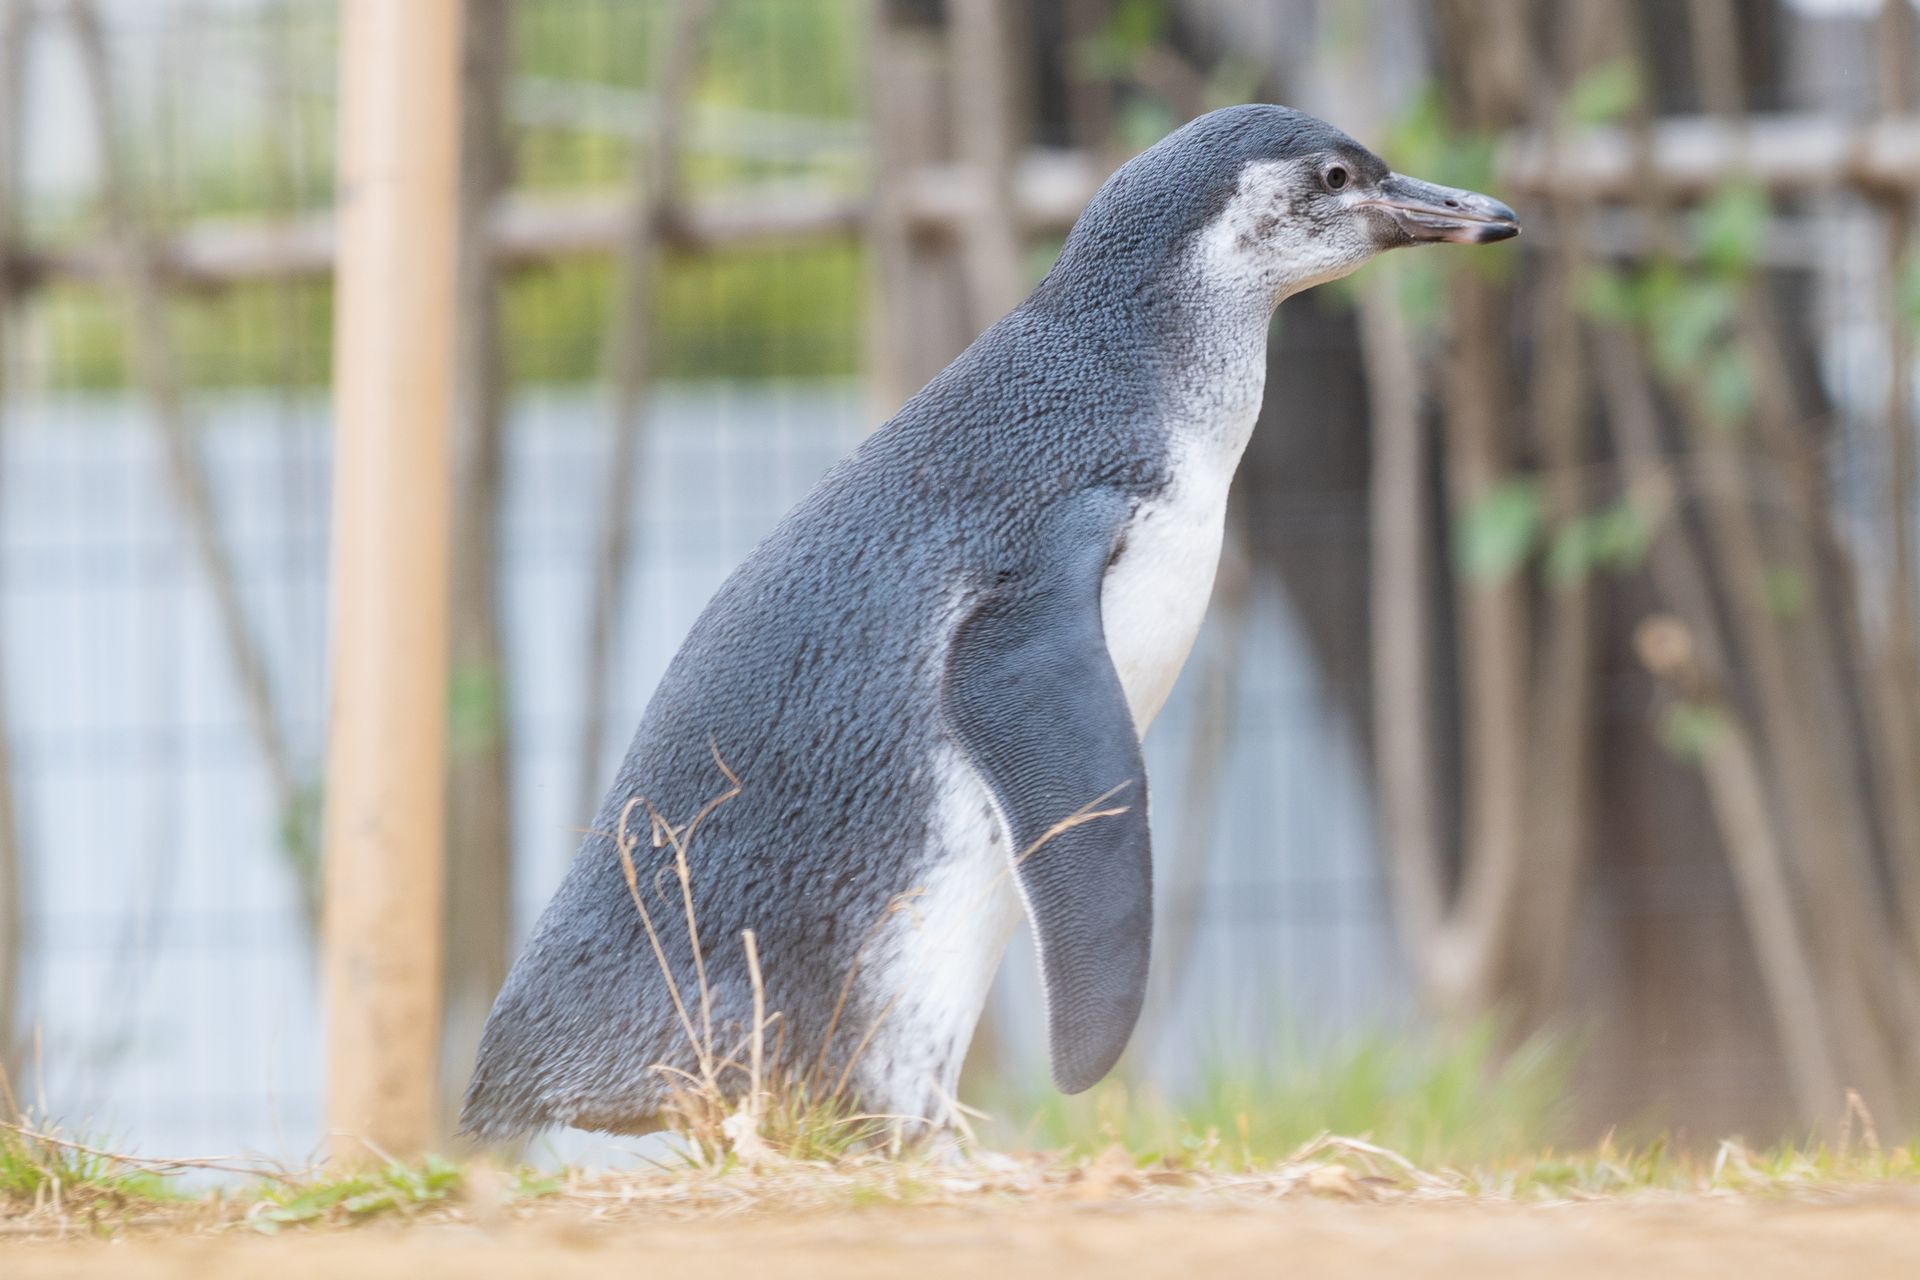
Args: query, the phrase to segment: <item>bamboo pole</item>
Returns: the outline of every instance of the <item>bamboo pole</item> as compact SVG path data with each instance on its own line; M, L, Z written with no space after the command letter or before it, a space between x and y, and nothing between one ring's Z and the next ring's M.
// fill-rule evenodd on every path
M440 994L445 722L450 542L450 403L459 131L460 0L349 0L343 5L340 254L336 296L332 708L327 777L325 938L329 1023L328 1121L336 1160L360 1161L372 1150L398 1157L420 1153L433 1138Z

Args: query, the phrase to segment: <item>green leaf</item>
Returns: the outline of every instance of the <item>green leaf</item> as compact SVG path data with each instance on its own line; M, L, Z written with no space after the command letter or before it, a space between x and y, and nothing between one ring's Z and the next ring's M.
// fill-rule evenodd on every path
M439 1156L429 1156L417 1167L394 1162L375 1172L355 1174L301 1188L287 1199L253 1214L255 1228L271 1233L278 1225L305 1223L339 1213L355 1219L412 1205L430 1204L444 1199L458 1189L463 1177L459 1167Z
M1089 36L1078 42L1071 50L1071 69L1075 79L1099 83L1122 79L1132 66L1132 55L1108 34L1102 33Z
M1758 256L1772 211L1766 192L1757 183L1742 181L1722 186L1698 213L1697 221L1703 254L1709 267L1722 274L1739 275L1750 271Z
M1439 255L1429 255L1420 258L1410 257L1402 260L1395 278L1395 295L1401 310L1411 324L1418 329L1430 330L1436 327L1445 312L1448 298L1447 272L1439 260Z
M1650 313L1671 303L1676 296L1687 288L1690 282L1675 263L1668 259L1657 259L1640 270L1634 283L1637 296L1644 311Z
M364 1191L369 1184L362 1178L347 1178L336 1182L326 1183L303 1190L284 1203L257 1215L266 1221L276 1223L299 1223L316 1219L340 1203Z
M1764 593L1768 608L1775 616L1785 619L1797 618L1805 611L1810 593L1809 585L1804 575L1791 566L1773 566L1765 572Z
M1380 152L1396 168L1434 182L1486 191L1494 185L1497 145L1491 134L1458 130L1449 122L1439 93L1430 87L1419 95L1386 133Z
M280 815L279 834L282 851L293 865L304 873L317 869L320 831L325 801L323 786L317 779L301 784L289 798L286 807Z
M517 1175L511 1194L514 1199L538 1199L558 1194L565 1186L559 1177L530 1170L520 1170Z
M1660 725L1660 738L1666 748L1680 758L1696 762L1704 759L1720 744L1731 726L1726 714L1717 704L1682 702L1669 708Z
M1387 131L1382 143L1381 152L1395 166L1405 172L1427 176L1446 147L1448 134L1444 105L1436 87L1430 83L1411 101L1406 109Z
M1096 80L1116 80L1129 75L1139 57L1164 41L1171 15L1164 0L1122 0L1102 31L1081 41L1073 53L1074 69L1081 77Z
M1171 132L1178 122L1170 108L1160 100L1144 98L1132 99L1122 106L1116 120L1116 132L1121 142L1129 151L1138 152L1152 145Z
M1618 121L1634 109L1642 98L1642 84L1636 61L1629 57L1622 57L1595 67L1579 77L1568 91L1565 106L1567 118L1574 123L1584 125L1603 125Z
M1597 549L1596 516L1585 516L1569 521L1554 534L1547 551L1545 567L1546 576L1553 585L1560 587L1570 586L1584 579L1594 568L1598 560Z
M1480 581L1499 581L1516 571L1532 553L1541 532L1542 502L1537 483L1514 477L1489 488L1457 518L1454 533L1455 564L1468 579Z
M1736 291L1722 281L1695 279L1658 291L1652 299L1649 313L1654 361L1667 377L1683 376L1701 362L1736 313Z
M401 1190L389 1186L376 1188L344 1200L340 1204L341 1209L350 1216L359 1217L382 1211L396 1206L400 1202Z
M1755 396L1755 383L1747 353L1741 348L1729 346L1715 353L1707 365L1702 386L1703 404L1714 425L1723 429L1738 426L1748 418L1753 408Z
M1559 588L1573 585L1597 569L1620 571L1636 567L1644 558L1656 531L1653 519L1629 500L1623 499L1611 507L1569 521L1556 532L1549 547L1545 567L1548 581Z
M469 758L487 751L495 744L504 696L501 673L493 664L471 661L455 665L449 676L448 753L455 759Z
M1597 539L1597 553L1599 562L1609 569L1624 570L1635 568L1643 561L1658 530L1658 524L1653 515L1631 501L1623 499L1618 506L1600 515Z
M1920 327L1920 256L1910 256L1902 264L1898 286L1898 294L1901 311L1909 325Z
M1642 302L1633 280L1623 272L1603 267L1591 267L1582 271L1575 281L1574 294L1575 305L1587 317L1606 324L1624 326L1634 323L1640 316Z
M1167 0L1122 0L1114 12L1108 28L1108 37L1134 53L1144 52L1165 41L1172 17Z
M1214 109L1261 99L1260 89L1269 73L1265 64L1256 58L1229 53L1207 74L1203 97L1209 108Z

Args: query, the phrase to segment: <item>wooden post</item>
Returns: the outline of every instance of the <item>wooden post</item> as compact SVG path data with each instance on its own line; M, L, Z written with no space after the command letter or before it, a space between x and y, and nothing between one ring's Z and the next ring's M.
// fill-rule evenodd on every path
M910 193L913 176L952 159L950 69L944 33L924 7L901 0L882 0L873 6L868 58L874 155L874 200L867 229L873 294L869 309L868 336L874 423L891 416L909 396L942 369L977 334L955 225L929 236L913 222Z
M450 390L459 132L460 0L345 0L342 11L339 255L336 296L332 713L327 776L324 939L329 1018L328 1122L335 1159L363 1162L373 1150L401 1158L417 1155L434 1139L436 1052L440 1018L444 773L450 538Z

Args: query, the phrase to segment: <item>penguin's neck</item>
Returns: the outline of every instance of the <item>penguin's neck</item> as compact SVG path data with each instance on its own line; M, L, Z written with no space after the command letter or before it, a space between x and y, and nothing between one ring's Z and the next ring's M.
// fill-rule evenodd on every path
M1138 253L1098 254L1073 241L1026 306L1044 309L1080 335L1090 349L1104 350L1115 373L1138 372L1140 391L1151 404L1142 406L1166 430L1169 446L1219 462L1229 477L1250 437L1264 391L1267 334L1274 310L1284 297L1319 282L1315 279L1294 280L1238 251L1238 241L1204 233L1191 239L1183 250L1156 261Z
M1222 543L1229 487L1260 410L1265 374L1266 309L1184 315L1176 328L1160 330L1166 345L1150 353L1155 371L1151 413L1164 467L1164 487L1135 507L1117 557L1102 583L1102 628L1137 731L1144 733L1168 695L1196 637L1209 597ZM1160 296L1192 302L1192 291L1168 290Z
M1260 409L1265 384L1267 337L1274 306L1271 296L1239 289L1223 289L1191 268L1169 292L1180 317L1173 331L1179 335L1162 361L1162 398L1169 443L1224 469L1223 485L1229 478L1248 442Z

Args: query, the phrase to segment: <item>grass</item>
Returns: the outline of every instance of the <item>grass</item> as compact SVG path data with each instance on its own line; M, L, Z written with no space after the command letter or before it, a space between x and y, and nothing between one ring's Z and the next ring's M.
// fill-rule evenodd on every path
M444 1203L462 1190L465 1176L461 1167L435 1155L415 1165L393 1160L367 1171L357 1171L269 1189L248 1218L258 1229L270 1233L283 1226L319 1222L348 1223L394 1212L405 1213Z
M1625 1149L1609 1138L1590 1148L1564 1149L1574 1048L1565 1040L1537 1039L1505 1051L1492 1024L1454 1037L1372 1035L1315 1050L1285 1045L1261 1066L1225 1059L1188 1096L1172 1097L1114 1082L1083 1097L1004 1091L980 1143L957 1151L899 1144L893 1120L861 1113L838 1089L788 1083L774 1052L750 1039L745 1062L715 1049L703 969L696 990L673 989L676 1007L700 1054L697 1072L677 1072L679 1155L636 1171L547 1173L439 1158L297 1172L223 1158L166 1160L124 1155L24 1118L0 1126L0 1236L112 1235L148 1229L182 1232L329 1230L375 1221L499 1223L556 1214L604 1220L690 1219L754 1209L794 1213L917 1205L1007 1206L1064 1201L1258 1203L1299 1196L1380 1202L1548 1202L1665 1193L1814 1198L1859 1185L1920 1184L1920 1153L1912 1146L1885 1147L1856 1097L1839 1141L1754 1148L1732 1139L1705 1153L1657 1140ZM694 929L687 842L729 790L683 827L660 825L689 929ZM630 888L657 949L659 922L638 894L637 835L623 821L619 837ZM181 1194L172 1175L191 1171L228 1173L230 1182L208 1195ZM742 935L756 991L754 1026L772 1023L760 997L757 942Z
M291 1226L347 1226L381 1217L418 1218L431 1211L536 1200L560 1191L562 1179L525 1168L504 1174L487 1164L464 1165L436 1155L414 1162L386 1160L367 1168L317 1169L294 1173L221 1159L154 1159L115 1152L23 1118L0 1124L0 1234L65 1235L78 1231L109 1236L139 1226L210 1229L244 1226L269 1235ZM203 1193L181 1189L178 1176L192 1171L228 1173L233 1181Z
M1560 1156L1550 1152L1509 1158L1505 1163L1464 1174L1460 1187L1469 1194L1507 1199L1580 1199L1650 1192L1713 1192L1781 1196L1857 1185L1920 1182L1920 1150L1906 1145L1890 1149L1784 1144L1756 1151L1730 1138L1709 1157L1675 1150L1662 1139L1633 1150L1616 1150L1609 1141L1592 1150Z
M680 1139L679 1157L640 1171L539 1173L439 1158L299 1173L226 1159L161 1160L125 1155L26 1121L0 1125L0 1235L100 1234L156 1224L176 1230L331 1228L377 1220L494 1222L558 1210L595 1217L697 1216L759 1208L793 1212L918 1204L1009 1204L1062 1200L1259 1202L1299 1195L1374 1201L1553 1201L1658 1192L1812 1195L1863 1183L1920 1183L1920 1156L1913 1147L1883 1148L1863 1105L1851 1096L1840 1142L1754 1149L1732 1139L1706 1155L1658 1141L1622 1150L1610 1138L1590 1149L1563 1151L1574 1050L1565 1039L1540 1038L1506 1050L1494 1024L1452 1037L1365 1036L1314 1051L1286 1045L1258 1065L1223 1059L1188 1096L1171 1097L1113 1082L1081 1098L1004 1090L980 1145L921 1144L895 1118L864 1114L844 1092L846 1070L832 1081L782 1070L776 1011L766 1010L754 933L740 935L753 991L752 1021L742 1045L718 1041L687 852L703 820L738 794L740 782L714 749L714 763L728 786L679 826L636 797L622 814L615 840L629 892L694 1055L690 1070L660 1065L674 1095L665 1117ZM208 1197L177 1196L167 1178L189 1170L226 1172L239 1182ZM694 972L675 979L659 928L686 928ZM643 878L637 857L644 847L660 859ZM994 1153L1009 1144L1028 1148L1021 1156ZM661 890L650 909L643 879Z
M19 1204L63 1203L70 1200L166 1200L176 1198L169 1180L159 1172L131 1165L104 1149L64 1139L56 1127L40 1128L24 1122L0 1127L0 1205Z
M998 1139L1086 1154L1117 1142L1130 1150L1151 1153L1185 1153L1245 1165L1281 1159L1324 1131L1363 1136L1423 1164L1471 1165L1549 1146L1565 1137L1569 1077L1575 1056L1565 1040L1541 1036L1504 1055L1497 1050L1497 1029L1490 1023L1456 1037L1359 1036L1321 1051L1284 1046L1267 1056L1268 1068L1227 1060L1204 1072L1202 1086L1188 1096L1174 1098L1115 1081L1075 1098L1051 1093L1003 1098L996 1110L1005 1116L1032 1116L1023 1129L995 1131Z
M1513 1061L1479 1084L1460 1081L1479 1047L1423 1048L1370 1043L1352 1045L1314 1071L1303 1066L1252 1093L1245 1081L1211 1091L1189 1112L1111 1091L1089 1109L1093 1125L1069 1120L1078 1104L1051 1103L1018 1131L1057 1133L1063 1145L1029 1154L897 1152L842 1136L868 1122L836 1105L809 1110L796 1094L762 1112L759 1145L744 1144L638 1170L540 1172L431 1156L417 1162L385 1161L371 1168L290 1173L203 1160L158 1160L126 1155L23 1123L0 1129L0 1237L298 1231L341 1229L372 1222L493 1224L529 1220L691 1220L749 1209L792 1213L926 1205L1000 1207L1058 1202L1247 1204L1302 1197L1393 1203L1500 1201L1535 1203L1676 1193L1805 1199L1869 1185L1920 1186L1920 1150L1879 1145L1865 1116L1838 1144L1787 1144L1758 1150L1730 1140L1711 1152L1686 1152L1661 1141L1623 1150L1608 1140L1584 1150L1496 1146L1469 1131L1475 1103L1509 1108L1512 1125L1553 1113L1538 1102L1516 1112L1487 1092L1499 1080L1537 1089L1559 1068ZM1309 1121L1257 1112L1206 1110L1264 1099L1358 1107L1383 1080L1415 1085L1362 1127L1376 1133L1401 1132L1435 1152L1480 1150L1478 1160L1415 1160L1384 1142L1314 1132L1291 1148L1272 1147ZM227 1169L236 1179L208 1193L185 1194L174 1182L175 1173Z
M717 1037L705 956L693 893L689 848L705 819L740 795L741 781L710 742L713 764L727 785L681 825L668 820L641 796L629 799L612 834L626 885L693 1057L693 1070L657 1062L653 1068L666 1086L667 1099L660 1112L665 1127L681 1141L681 1154L694 1166L720 1167L835 1163L853 1155L913 1144L910 1117L871 1115L859 1107L846 1088L853 1068L890 1004L854 1046L852 1059L835 1074L824 1049L808 1063L787 1063L778 1012L766 1010L756 934L746 929L739 937L753 992L752 1021L742 1042L731 1046ZM660 929L682 917L692 955L692 985L670 965ZM671 852L647 879L660 893L658 922L641 888L642 827L652 849ZM848 973L826 1035L829 1043L842 1028L840 1018L854 974ZM669 869L680 893L676 912L661 886Z

